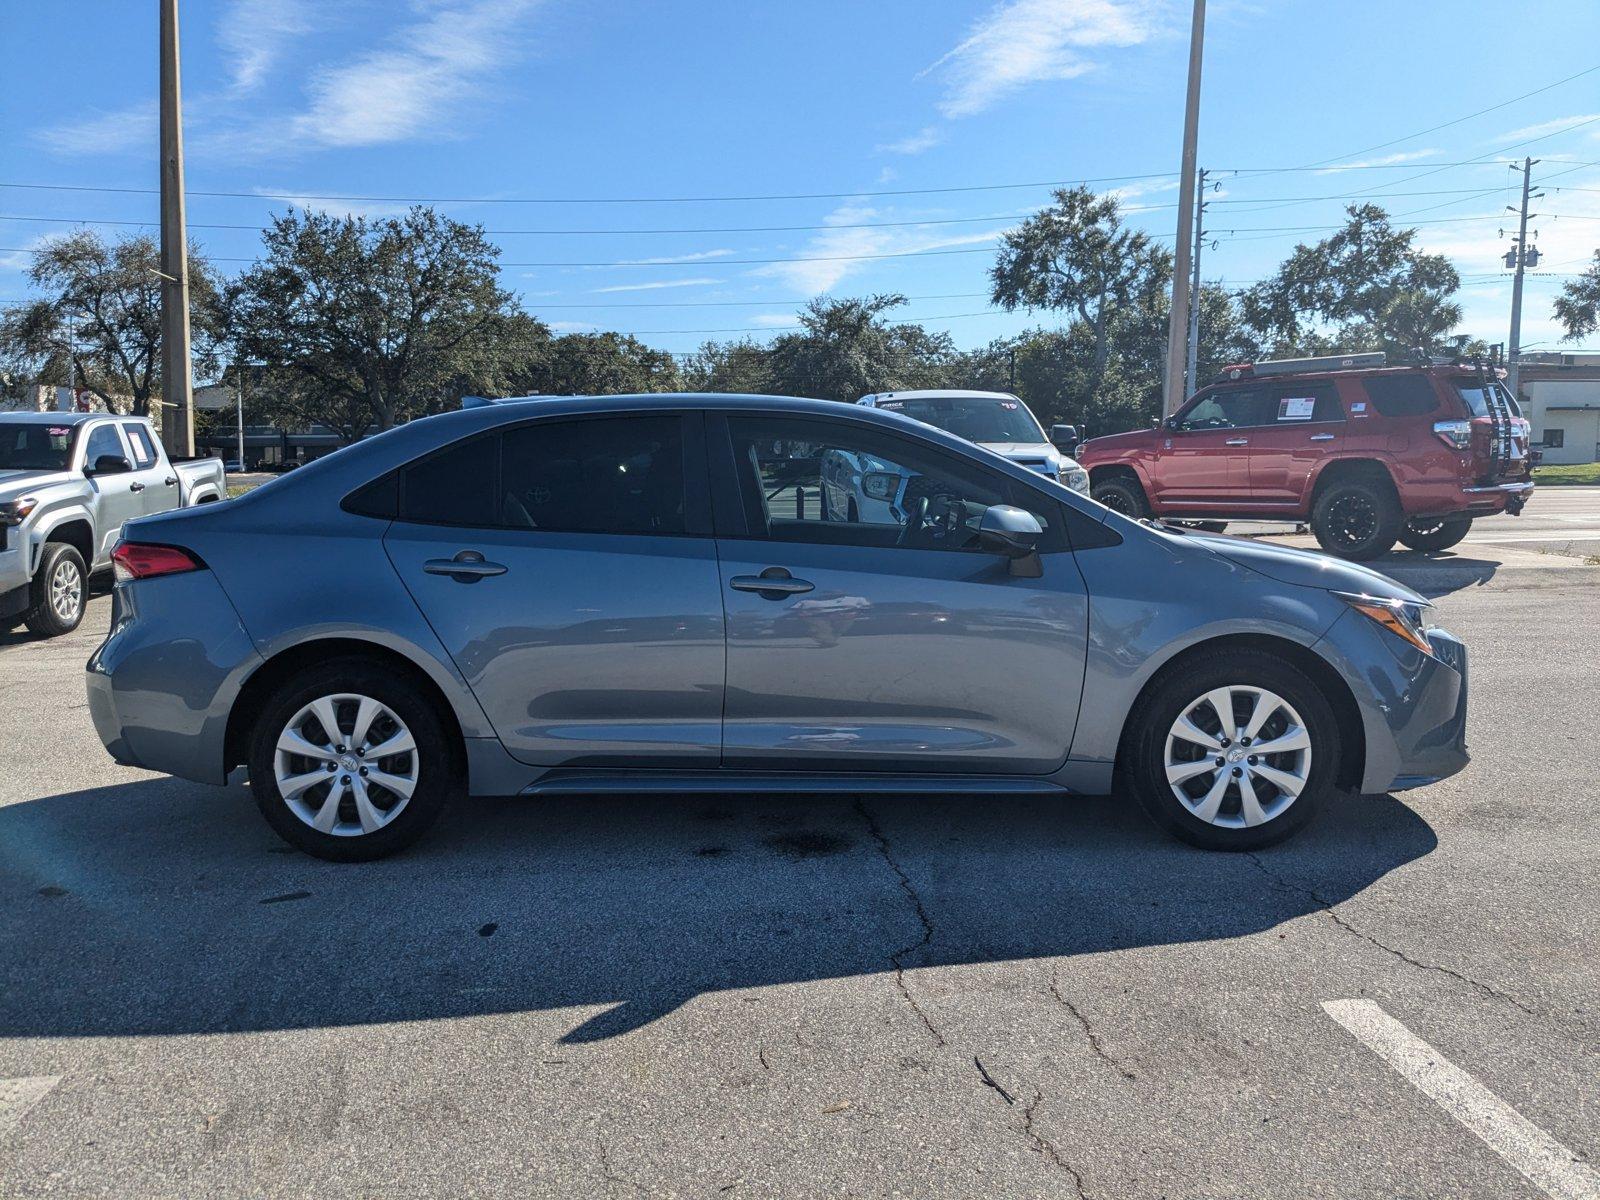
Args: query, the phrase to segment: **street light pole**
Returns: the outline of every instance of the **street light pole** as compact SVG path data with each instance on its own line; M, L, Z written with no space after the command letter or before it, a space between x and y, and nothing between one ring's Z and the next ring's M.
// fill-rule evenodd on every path
M241 472L245 471L245 446L243 412L244 394L244 369L242 365L236 363L237 413L237 461Z
M1172 301L1170 315L1163 406L1164 415L1172 415L1184 398L1185 337L1188 322L1191 258L1189 242L1194 216L1197 152L1198 113L1203 52L1205 0L1194 0L1181 169Z
M186 239L178 17L177 0L160 0L160 222L163 440L170 456L192 457L194 453L194 418L190 354L189 284Z

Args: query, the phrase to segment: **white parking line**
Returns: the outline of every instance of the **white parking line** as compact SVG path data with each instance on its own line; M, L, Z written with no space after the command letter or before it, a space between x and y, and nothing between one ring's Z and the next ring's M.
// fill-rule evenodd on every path
M1553 1200L1600 1200L1600 1174L1466 1073L1454 1065L1370 1000L1351 999L1323 1002L1323 1008L1337 1022L1476 1135Z
M62 1076L36 1076L4 1079L0 1079L0 1135L7 1133L19 1123L23 1116L50 1092L61 1080Z

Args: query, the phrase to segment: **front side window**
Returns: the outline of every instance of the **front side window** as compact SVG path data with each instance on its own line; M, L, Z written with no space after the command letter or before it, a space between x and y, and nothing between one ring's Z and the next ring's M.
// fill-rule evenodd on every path
M1261 424L1262 391L1255 388L1235 388L1214 392L1198 400L1179 419L1178 428L1189 431L1224 429Z
M110 425L100 425L91 431L87 439L84 463L91 471L99 459L104 456L126 457L124 448L114 426Z
M1056 548L1061 540L1060 521L1048 499L1007 478L882 431L845 422L759 417L731 417L728 421L750 533L776 541L959 551L978 550L978 527L985 511L992 505L1013 504L1033 512L1046 532L1040 549Z
M876 407L897 412L975 443L1038 443L1046 440L1041 427L1028 409L1018 399L993 397L935 397L931 398L885 399L876 402Z

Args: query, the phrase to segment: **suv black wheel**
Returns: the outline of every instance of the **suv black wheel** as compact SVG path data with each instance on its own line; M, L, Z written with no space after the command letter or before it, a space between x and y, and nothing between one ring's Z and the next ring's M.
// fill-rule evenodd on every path
M1122 764L1123 775L1154 822L1183 840L1206 849L1238 851L1258 848L1286 838L1308 822L1334 787L1339 772L1340 738L1335 715L1318 687L1296 667L1264 650L1218 650L1189 660L1162 678L1133 713Z
M1125 476L1114 476L1095 483L1090 494L1094 500L1123 515L1135 519L1143 519L1149 515L1149 507L1142 488L1138 482Z
M1456 517L1409 520L1399 532L1398 540L1410 548L1420 551L1439 551L1458 544L1471 529L1472 517Z
M264 704L252 734L249 767L251 788L265 819L286 842L311 855L333 861L367 861L388 856L414 843L435 821L457 789L459 754L439 713L407 675L368 660L344 658L325 663L289 678Z
M1352 560L1367 560L1379 557L1391 550L1401 531L1403 515L1392 487L1387 481L1368 477L1356 477L1330 484L1318 496L1311 515L1311 528L1322 548L1332 554Z
M25 625L33 633L47 637L63 635L76 629L83 619L87 590L87 573L82 556L73 545L62 543L47 543L30 586L30 605L24 616Z

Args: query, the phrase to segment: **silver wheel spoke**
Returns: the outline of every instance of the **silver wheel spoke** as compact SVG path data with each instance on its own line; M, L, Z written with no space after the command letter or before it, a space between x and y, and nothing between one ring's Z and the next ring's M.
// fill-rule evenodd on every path
M1277 699L1264 691L1257 694L1251 715L1243 731L1243 736L1254 739L1266 722L1278 708Z
M1185 714L1178 719L1171 731L1173 736L1198 744L1214 751L1222 749L1220 742L1217 738L1201 729Z
M1204 758L1193 762L1169 764L1166 769L1167 778L1170 783L1177 784L1209 771L1216 771L1220 769L1212 758Z
M1233 740L1236 731L1233 702L1233 688L1225 687L1208 692L1205 699L1218 717L1221 732L1219 736Z
M278 783L281 794L287 799L295 799L317 783L327 781L331 776L324 769L284 778L279 778Z
M375 718L384 711L383 706L370 698L362 697L359 702L357 714L351 735L351 744L358 747L366 743L369 730Z
M1212 822L1216 817L1232 778L1228 772L1219 770L1215 781L1202 800L1192 810L1197 818L1208 823Z
M351 782L354 793L355 803L362 832L369 833L381 827L386 821L385 815L379 812L372 803L364 781L356 776Z
M409 799L415 787L414 779L375 770L371 770L366 778L368 783L376 783L395 793L403 799Z
M320 746L308 739L295 728L291 726L281 734L277 744L277 749L283 752L321 760L325 760L334 756L332 745Z
M364 757L370 761L416 750L415 743L408 730L403 730L384 742L369 748Z
M1268 818L1262 808L1248 775L1240 780L1241 812L1246 827L1253 827L1265 823Z
M1262 755L1308 749L1310 745L1309 733L1302 727L1294 726L1278 737L1252 745L1250 749L1253 754Z
M331 745L337 746L343 742L343 734L337 720L336 710L333 697L324 697L312 703L311 710L316 717Z
M331 833L337 823L339 804L347 787L341 781L335 779L326 797L311 822L312 827L323 833Z
M1305 781L1302 777L1265 765L1258 765L1251 768L1252 772L1276 786L1287 795L1292 797L1297 796L1303 787Z

